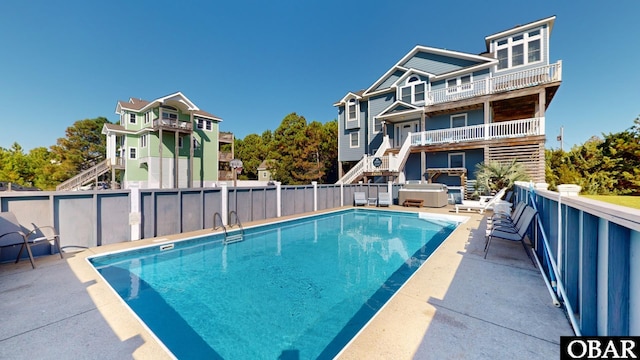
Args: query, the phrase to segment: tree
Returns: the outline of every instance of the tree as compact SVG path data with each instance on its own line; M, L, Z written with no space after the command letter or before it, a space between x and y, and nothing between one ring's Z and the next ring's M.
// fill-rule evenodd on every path
M301 174L304 170L300 168L301 164L298 160L302 157L303 152L306 145L306 128L307 124L305 118L294 113L291 113L284 118L279 126L274 133L273 149L274 151L274 160L272 172L274 179L280 181L285 184L300 184L306 182L298 180L293 173Z
M65 181L80 172L88 169L105 159L106 147L106 138L101 132L104 124L110 123L105 117L99 117L98 118L81 120L77 121L71 126L66 129L66 137L57 139L57 144L51 147L55 166L51 166L51 172L52 180L59 182Z
M481 194L487 190L495 192L503 188L511 188L516 181L528 181L529 179L523 166L515 159L509 163L493 162L481 163L477 164L475 174L477 183L476 184L476 191Z

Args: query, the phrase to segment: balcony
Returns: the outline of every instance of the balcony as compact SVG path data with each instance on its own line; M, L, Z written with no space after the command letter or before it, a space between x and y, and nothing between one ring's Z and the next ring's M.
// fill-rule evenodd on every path
M175 119L154 119L153 122L153 130L159 130L159 129L175 131L186 132L193 132L193 124L188 121L182 121Z
M545 134L545 117L524 119L469 126L426 131L410 134L411 146L420 146L455 143L486 140L497 140L501 139L543 135Z
M233 133L227 132L220 132L218 138L220 143L233 143L234 139L234 137Z
M233 171L225 170L219 170L218 173L219 173L218 180L225 181L233 180L234 179L233 175Z
M220 153L219 151L219 161L222 162L230 162L232 159L233 161L233 152L225 152L221 151Z
M427 93L425 106L433 105L503 92L509 91L551 83L562 81L562 62L558 61L557 63L524 70L480 80L450 88L434 90Z

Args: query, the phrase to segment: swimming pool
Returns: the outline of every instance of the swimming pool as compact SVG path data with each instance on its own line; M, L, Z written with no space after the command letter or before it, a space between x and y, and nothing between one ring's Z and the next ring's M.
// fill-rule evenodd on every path
M352 209L246 229L243 241L227 245L222 244L222 235L218 234L129 251L94 257L88 259L108 283L175 356L181 359L200 358L250 359L301 358L332 358L351 340L457 226L455 221L429 218L413 213L376 210Z

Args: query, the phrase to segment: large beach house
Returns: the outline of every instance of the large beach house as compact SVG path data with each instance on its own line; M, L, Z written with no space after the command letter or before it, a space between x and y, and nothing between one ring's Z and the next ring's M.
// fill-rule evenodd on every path
M509 29L485 37L486 52L475 54L422 46L416 46L366 89L348 93L333 105L338 108L339 134L339 170L341 183L391 181L397 182L418 181L440 182L450 185L465 185L466 179L473 179L476 164L489 161L510 162L515 159L523 164L531 179L536 182L544 182L545 172L544 148L545 142L545 112L561 83L561 60L551 64L549 41L555 20L554 16Z
M102 131L106 138L106 159L92 168L58 186L58 190L75 189L83 184L92 182L100 176L110 172L111 182L120 184L121 188L177 188L214 186L218 180L232 180L232 173L229 168L229 163L233 158L233 133L219 133L219 124L222 119L199 108L181 92L177 92L151 101L133 98L126 101L117 101L115 112L120 116L119 124L105 124ZM223 151L223 144L229 144L227 151Z

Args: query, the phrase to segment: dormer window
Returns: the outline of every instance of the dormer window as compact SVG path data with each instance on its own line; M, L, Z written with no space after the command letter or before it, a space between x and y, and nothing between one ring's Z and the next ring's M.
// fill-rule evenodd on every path
M496 42L494 50L498 61L497 69L500 70L534 63L542 60L541 41L541 30L537 29L527 32L516 34L507 38L501 39Z
M358 104L356 99L353 98L348 101L347 106L347 120L349 121L353 121L357 120L358 111L357 110L357 106Z
M404 86L399 89L399 97L403 102L412 104L423 103L425 100L426 82L422 81L419 77L414 75L409 77L406 81Z

